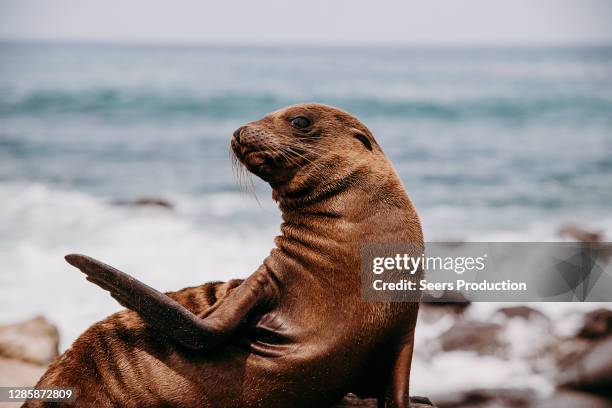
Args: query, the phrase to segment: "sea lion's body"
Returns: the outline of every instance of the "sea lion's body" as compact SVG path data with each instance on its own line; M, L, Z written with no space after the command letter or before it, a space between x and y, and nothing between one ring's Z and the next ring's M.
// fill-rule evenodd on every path
M238 136L232 144L240 159L251 171L270 182L282 212L281 235L275 239L275 247L257 270L246 281L234 280L224 283L210 283L168 294L204 321L217 319L215 313L233 302L258 281L265 287L264 301L239 304L240 324L222 343L209 350L194 350L177 343L146 322L135 312L127 310L115 314L91 327L50 368L37 385L41 388L62 386L77 388L79 406L91 406L262 407L322 407L331 405L349 391L363 397L376 397L390 405L406 406L413 336L419 303L367 302L361 299L361 244L373 242L408 242L422 245L421 228L415 211L392 167L377 146L346 157L346 152L328 152L316 161L316 172L286 169L280 176L260 161L239 149L250 144L248 137L260 136L263 131L278 132L276 123L288 115L285 110L248 125L256 131L243 131L242 142ZM287 109L305 109L317 118L332 113L337 122L342 114L355 121L350 128L365 133L356 120L341 111L320 105L305 105Z

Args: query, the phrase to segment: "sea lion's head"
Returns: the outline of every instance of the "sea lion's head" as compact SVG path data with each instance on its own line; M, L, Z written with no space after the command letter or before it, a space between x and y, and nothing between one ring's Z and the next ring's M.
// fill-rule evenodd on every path
M305 177L305 173L331 176L340 166L343 173L348 174L353 170L373 161L375 156L386 162L383 154L369 129L353 116L342 110L322 104L309 103L290 106L271 113L259 120L247 124L235 130L231 143L231 147L237 158L248 170L271 184L273 188L280 188L293 180Z

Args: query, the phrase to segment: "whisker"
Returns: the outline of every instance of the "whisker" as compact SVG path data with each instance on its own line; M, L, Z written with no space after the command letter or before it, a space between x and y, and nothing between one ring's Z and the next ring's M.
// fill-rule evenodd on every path
M240 162L237 157L233 151L230 146L230 154L232 162L232 166L239 188L239 190L243 193L249 194L253 196L260 207L262 207L261 203L257 195L252 175Z

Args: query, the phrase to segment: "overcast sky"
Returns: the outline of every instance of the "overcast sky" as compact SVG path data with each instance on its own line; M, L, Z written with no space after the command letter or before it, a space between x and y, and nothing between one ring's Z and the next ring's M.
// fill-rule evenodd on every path
M375 0L186 0L166 1L142 0L0 0L0 38L84 41L171 42L307 43L314 44L526 44L593 43L612 43L612 0L399 0L395 1Z

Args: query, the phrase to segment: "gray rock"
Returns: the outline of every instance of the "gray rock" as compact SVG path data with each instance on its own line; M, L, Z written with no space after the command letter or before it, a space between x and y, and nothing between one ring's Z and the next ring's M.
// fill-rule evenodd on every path
M612 408L612 401L609 399L581 392L565 390L560 390L551 397L535 404L533 408Z
M580 330L577 336L581 338L592 339L601 339L610 336L612 333L612 310L601 308L590 312L585 315L583 326Z
M59 335L58 331L54 325L50 323L42 316L38 316L30 320L14 324L0 326L0 356L7 358L40 365L47 365L58 356Z
M550 318L541 312L537 310L527 306L512 306L510 307L503 307L499 309L496 313L508 318L522 318L528 320L541 320L550 321Z
M332 408L376 408L378 407L376 399L369 398L367 399L361 399L353 394L348 394L342 399L343 400ZM410 397L410 408L436 408L431 402L428 398L415 396L416 397Z
M558 232L559 236L564 238L568 238L579 242L590 243L598 243L602 241L604 236L602 231L594 231L586 229L574 224L566 224L561 227Z
M377 408L377 400L372 398L364 399L359 399L356 395L352 394L347 394L339 403L333 406L333 408Z
M560 386L598 393L612 397L612 337L600 342L581 358L561 371L558 378L558 383Z
M29 363L17 360L0 357L0 386L23 387L30 387L35 385L46 370L46 366Z
M440 335L439 339L441 347L443 351L451 351L460 350L475 351L480 354L497 354L502 350L504 346L499 337L502 327L500 324L474 321L458 321L449 329Z
M567 390L558 390L550 397L543 399L538 398L537 394L533 390L525 389L475 389L469 391L450 393L433 398L435 405L440 408L612 408L612 402L608 399L598 396L582 392Z
M537 397L534 391L529 389L475 389L471 390L444 394L432 397L433 402L440 408L525 408L530 407Z
M132 200L117 200L111 203L114 205L120 206L143 207L155 207L164 208L170 210L174 209L174 205L168 201L164 199L153 197L143 197L138 199Z
M432 293L427 291L423 292L421 302L425 307L438 308L446 308L457 313L462 313L471 303L461 292L448 290L435 297Z
M450 316L455 319L463 319L471 303L461 292L455 291L445 291L441 293L432 293L425 291L422 296L419 315L419 319L425 322L435 322L441 319L447 318Z

